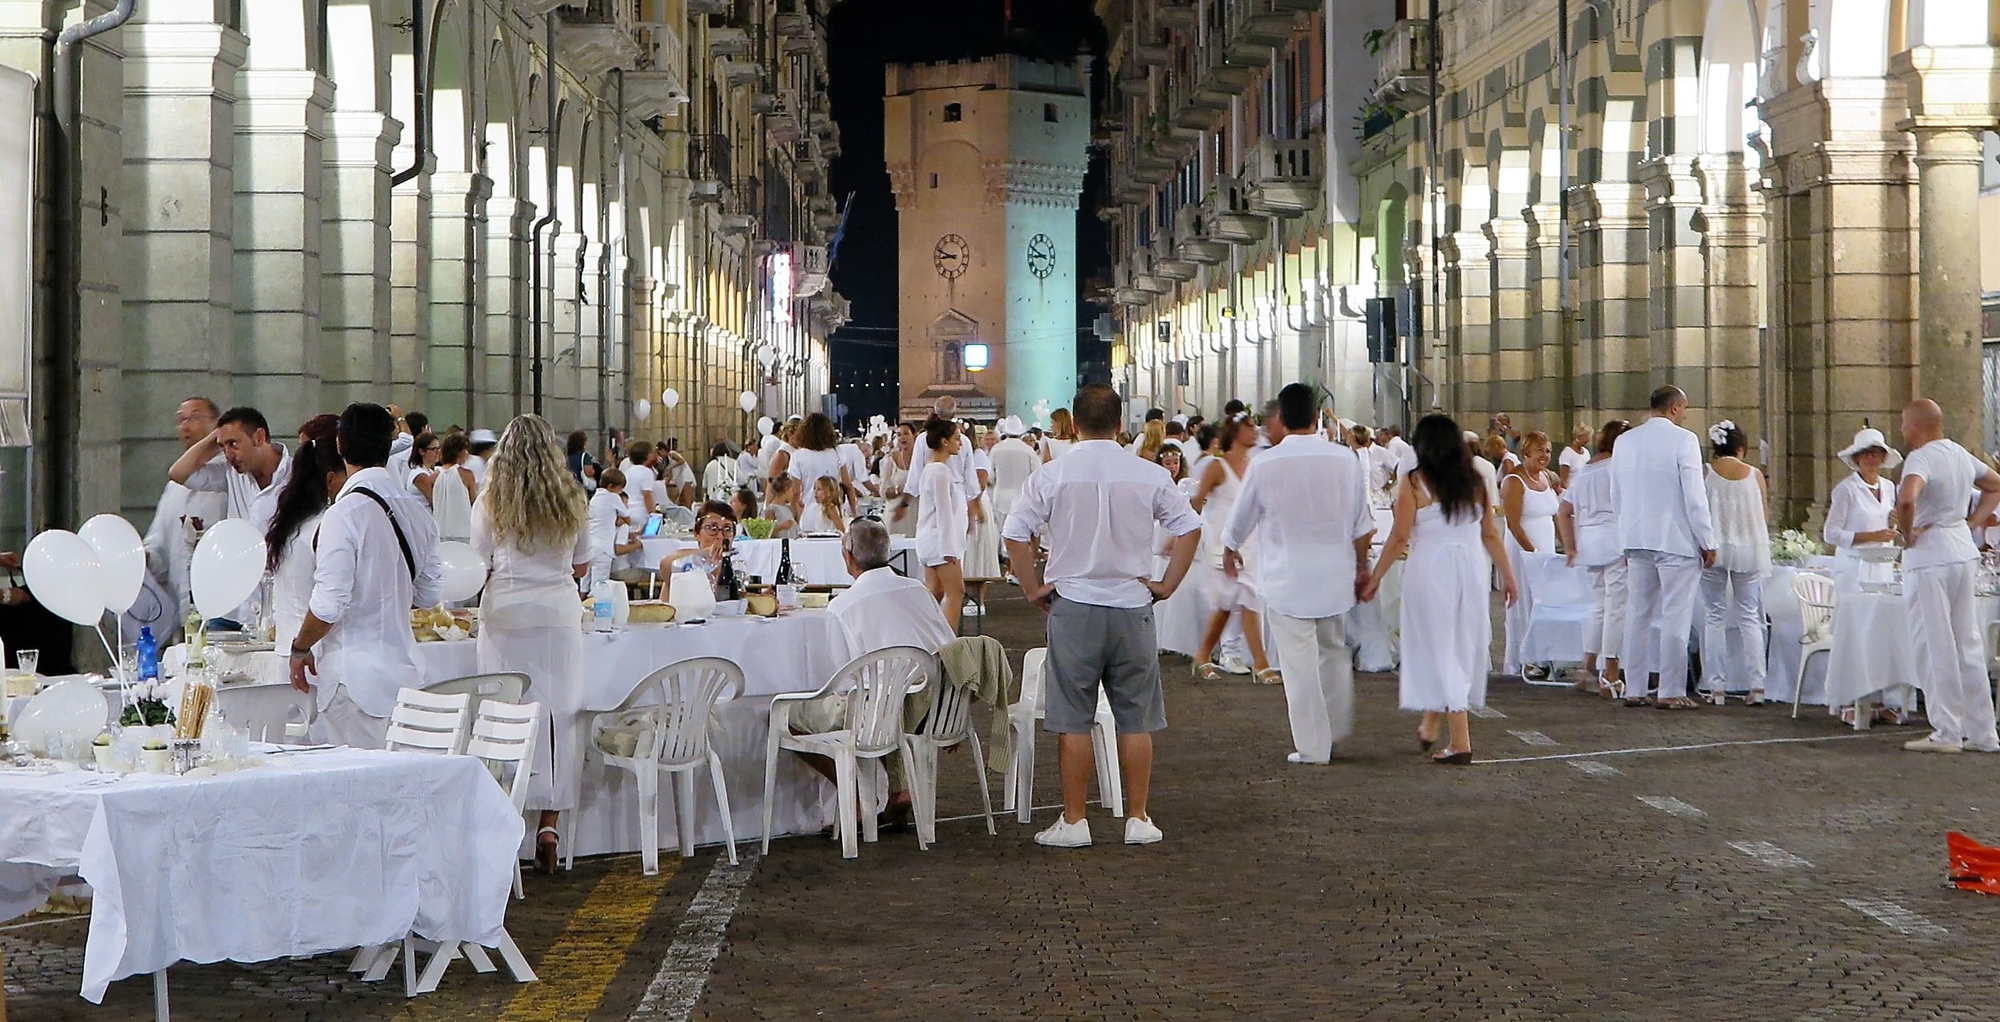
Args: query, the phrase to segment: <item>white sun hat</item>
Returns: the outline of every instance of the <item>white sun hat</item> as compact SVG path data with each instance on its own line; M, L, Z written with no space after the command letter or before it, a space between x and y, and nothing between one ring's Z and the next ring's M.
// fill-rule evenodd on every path
M1888 443L1884 435L1879 429L1865 428L1856 433L1850 445L1838 453L1839 459L1851 468L1857 468L1856 458L1858 454L1867 450L1879 448L1886 452L1883 469L1895 469L1902 463L1902 457L1898 451Z

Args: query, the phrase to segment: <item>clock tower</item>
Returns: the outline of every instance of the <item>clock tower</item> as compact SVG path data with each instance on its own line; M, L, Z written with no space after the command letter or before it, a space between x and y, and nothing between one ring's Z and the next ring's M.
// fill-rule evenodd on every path
M1087 67L1003 56L973 61L888 67L885 105L886 157L899 217L899 360L902 415L921 419L942 394L956 397L962 415L980 420L1015 414L1033 422L1037 407L1066 407L1076 388L1077 271L1076 217L1087 158L1089 108Z

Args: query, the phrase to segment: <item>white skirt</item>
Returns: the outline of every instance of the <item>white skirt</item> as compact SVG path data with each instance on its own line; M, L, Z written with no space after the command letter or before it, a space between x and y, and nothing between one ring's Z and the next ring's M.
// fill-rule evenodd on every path
M583 713L581 706L581 676L585 665L580 611L575 611L576 624L548 627L495 627L490 619L483 621L478 639L477 662L480 672L519 672L528 675L531 685L524 699L542 704L544 732L538 742L527 798L528 809L571 810L578 806L583 755L577 737Z
M1465 544L1419 544L1415 544L1404 569L1400 611L1401 631L1400 706L1407 711L1453 712L1483 706L1488 674L1491 664L1491 624L1488 608L1490 561L1481 548Z
M999 527L996 520L993 494L989 491L981 496L981 504L985 520L971 526L963 563L963 573L966 578L1001 578Z

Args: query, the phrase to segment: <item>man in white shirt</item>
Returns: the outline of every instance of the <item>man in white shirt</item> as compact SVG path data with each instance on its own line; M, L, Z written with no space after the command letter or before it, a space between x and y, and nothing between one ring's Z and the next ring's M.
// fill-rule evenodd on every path
M267 532L276 508L276 500L289 476L292 461L284 445L272 442L266 418L254 408L238 407L225 411L209 434L187 449L169 470L169 478L195 492L227 493L226 517L250 520L260 534Z
M473 474L476 487L483 487L488 456L497 444L498 438L492 430L484 428L475 428L470 431L468 436L470 452L462 465Z
M1352 450L1332 443L1316 428L1314 392L1304 383L1293 383L1280 390L1278 426L1285 433L1276 445L1250 465L1223 536L1225 573L1235 578L1243 546L1255 533L1259 544L1258 583L1278 655L1295 747L1287 761L1302 764L1327 764L1336 745L1350 735L1352 724L1352 661L1341 616L1352 609L1369 576L1369 548L1374 529L1363 466Z
M655 511L658 498L653 487L658 477L652 466L655 459L655 450L651 441L637 440L628 445L626 459L618 467L626 478L626 498L632 517L642 523Z
M399 689L423 685L409 610L439 603L443 577L437 525L421 499L403 492L385 470L394 426L390 413L378 404L353 404L342 413L337 442L348 473L342 489L321 520L308 613L289 652L291 683L300 691L315 691L319 710L314 739L364 748L381 748Z
M197 493L170 479L165 486L144 539L149 572L172 600L176 622L185 618L192 607L188 573L197 533L227 516L227 494L211 492ZM220 410L211 399L196 396L183 401L176 410L176 432L185 453L214 431ZM226 471L227 463L218 452L210 462Z
M902 576L889 567L891 540L885 525L863 518L851 524L841 540L846 569L856 580L828 605L829 639L835 663L843 665L866 654L896 646L914 646L934 653L957 637L923 582ZM793 711L791 725L797 733L821 733L843 728L845 700L837 693L808 702ZM882 824L899 825L909 822L912 807L900 754L885 759L890 792ZM801 755L808 765L831 781L835 780L833 761L822 756Z
M1063 816L1035 839L1047 847L1081 847L1092 843L1084 804L1094 761L1091 734L1100 683L1108 695L1116 725L1128 813L1125 836L1127 844L1153 844L1163 836L1146 812L1153 756L1152 733L1166 727L1153 604L1171 596L1183 580L1197 549L1202 521L1163 467L1128 455L1116 441L1123 401L1109 386L1090 384L1078 391L1070 408L1082 439L1063 457L1048 463L1026 480L1001 533L1024 595L1048 614L1048 657L1045 692L1046 730L1057 735L1064 797ZM1175 537L1163 580L1152 581L1154 523ZM1045 573L1035 560L1035 537L1045 535L1050 553Z
M1630 686L1626 705L1642 705L1649 674L1659 675L1658 706L1669 709L1687 709L1698 705L1686 697L1688 647L1701 570L1713 563L1716 545L1705 488L1700 444L1695 434L1680 425L1687 411L1687 395L1669 384L1653 392L1649 419L1620 436L1611 464L1618 497L1617 519L1627 562L1627 610L1623 668ZM1653 642L1653 627L1658 626L1659 642Z
M862 486L869 473L867 465L867 451L860 439L854 439L839 444L836 449L839 464L849 482L844 485L850 513L858 512L860 499L863 495Z
M992 479L996 513L1003 522L1010 511L1013 503L1029 478L1043 463L1034 448L1021 438L1023 424L1018 417L1010 416L998 424L1002 437L994 446L990 454L993 466Z
M1911 450L1902 463L1895 518L1906 547L1902 560L1912 648L1932 734L1904 744L1909 751L1956 753L1961 751L2000 752L2000 741L1987 676L1987 656L1973 588L1979 555L1969 522L1983 522L2000 507L2000 476L1966 449L1944 436L1944 416L1937 403L1919 399L1903 409L1900 430ZM1614 463L1625 455L1626 438L1620 438Z
M413 483L410 466L414 450L414 440L428 429L429 419L424 413L415 411L405 414L398 413L396 406L392 405L388 408L395 417L398 431L392 443L391 453L386 463L386 467L392 478L403 482L406 492L418 493Z
M762 462L754 444L743 448L737 455L737 486L750 488L754 492L760 492L761 472Z
M1579 424L1574 431L1570 444L1563 448L1558 458L1559 487L1567 489L1578 472L1591 461L1592 453L1589 447L1592 437L1592 431L1587 425Z
M677 450L677 440L670 438L666 443L659 465L658 477L663 488L655 494L663 494L665 502L684 507L693 507L696 477L686 458Z

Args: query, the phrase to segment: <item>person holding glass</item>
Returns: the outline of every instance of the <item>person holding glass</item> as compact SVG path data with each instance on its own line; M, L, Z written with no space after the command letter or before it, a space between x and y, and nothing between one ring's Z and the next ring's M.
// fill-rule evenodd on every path
M1833 577L1841 587L1857 587L1861 584L1887 584L1895 574L1891 561L1864 561L1858 551L1865 548L1885 548L1893 545L1897 536L1891 521L1896 501L1896 484L1882 474L1887 470L1896 470L1902 463L1902 455L1891 447L1880 430L1866 427L1855 434L1852 442L1836 456L1854 472L1834 486L1821 538L1834 550Z

